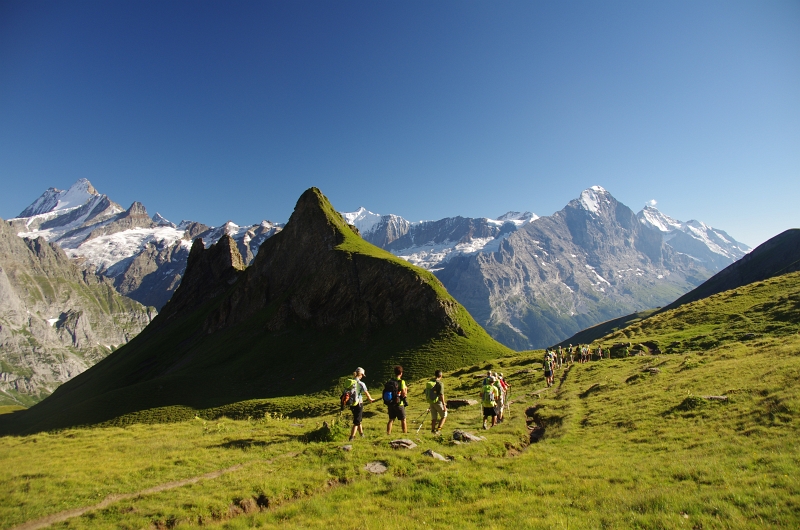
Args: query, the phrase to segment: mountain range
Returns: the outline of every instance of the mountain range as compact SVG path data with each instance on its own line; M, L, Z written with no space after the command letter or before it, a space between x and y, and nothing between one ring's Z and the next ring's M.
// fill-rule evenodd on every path
M451 294L500 342L517 350L551 345L586 327L636 311L666 305L750 250L726 233L698 221L679 222L649 205L636 214L600 186L593 186L552 216L540 217L530 212L511 212L492 218L453 217L432 221L411 222L398 215L376 215L365 208L341 214L347 223L356 227L363 239L435 274ZM285 224L268 221L244 227L229 221L218 227L185 220L175 225L157 212L150 217L144 205L136 201L126 209L98 191L84 178L66 190L49 189L8 223L11 232L29 241L40 238L62 249L82 273L114 288L118 293L157 310L163 309L181 283L194 241L200 239L206 249L227 235L232 239L245 267L253 262L264 242L282 231Z

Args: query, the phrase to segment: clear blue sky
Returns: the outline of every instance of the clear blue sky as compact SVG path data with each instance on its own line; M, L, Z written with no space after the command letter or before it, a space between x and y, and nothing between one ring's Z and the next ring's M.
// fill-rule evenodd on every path
M369 209L417 220L454 216L496 216L513 209L551 215L590 185L599 184L636 211L653 198L663 212L682 220L700 219L753 246L800 221L800 1L540 2L389 2L17 1L1 0L0 9L0 218L13 217L49 187L65 188L83 176L125 208L135 199L172 220L192 219L216 226L230 219L240 224L287 220L300 193L311 185L321 188L339 210Z

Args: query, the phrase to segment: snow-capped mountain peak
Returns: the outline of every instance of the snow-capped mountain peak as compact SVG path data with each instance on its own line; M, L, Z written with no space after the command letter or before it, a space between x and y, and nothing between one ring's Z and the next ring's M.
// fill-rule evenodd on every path
M91 184L88 179L82 178L77 181L67 190L60 190L56 188L50 188L44 192L41 196L18 215L18 218L30 217L59 210L63 210L75 208L81 206L86 203L94 196L99 195L97 191Z
M592 213L596 214L599 212L601 205L605 202L609 202L607 197L608 193L605 189L598 185L594 185L582 192L579 198L579 202L584 209Z
M176 229L176 225L163 217L160 213L156 212L152 217L152 221L158 226L168 226Z
M640 213L639 217L641 223L652 226L663 232L670 232L676 229L683 229L683 223L668 216L659 211L656 207L647 204Z
M382 220L383 216L379 214L371 212L363 207L361 207L354 212L342 212L342 214L347 223L354 226L363 234L367 233L374 229Z

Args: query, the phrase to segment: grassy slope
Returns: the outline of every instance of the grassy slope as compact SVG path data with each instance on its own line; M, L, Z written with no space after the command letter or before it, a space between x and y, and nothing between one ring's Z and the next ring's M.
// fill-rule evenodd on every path
M555 345L565 347L570 345L587 344L603 337L613 332L628 326L633 323L640 321L654 313L657 309L642 311L600 323L585 329L577 333L571 337Z
M597 361L558 372L557 387L542 392L539 352L522 353L493 363L511 379L515 401L510 420L487 433L487 442L457 446L446 441L456 425L476 430L479 421L477 408L458 409L447 422L444 441L411 432L420 448L396 452L387 447L382 406L370 405L365 421L366 439L356 441L352 452L341 451L345 433L334 425L335 442L303 442L324 419L196 420L167 425L84 429L0 439L0 520L8 526L71 507L90 504L113 492L131 492L160 483L242 463L246 467L217 479L115 503L108 508L70 521L69 528L126 528L204 525L229 528L385 528L388 517L398 526L510 528L797 528L800 522L800 338L796 316L800 275L788 275L711 298L703 303L636 324L636 340L684 338L684 353ZM484 363L446 374L449 397L469 397L476 393ZM264 493L272 506L265 512L238 516L233 505ZM525 410L545 432L542 441L523 448ZM423 413L420 382L412 386L411 419ZM362 468L366 462L377 460L388 463L388 474L373 477ZM427 448L456 458L451 462L438 462L420 454ZM696 349L690 337L713 335L718 344ZM730 317L738 312L750 323L745 329L757 336L739 341L743 319ZM704 400L706 395L727 395L727 402Z
M435 368L450 369L483 360L510 354L511 350L494 341L450 295L432 274L364 241L347 226L325 199L322 203L330 220L345 237L337 250L359 260L384 259L405 273L417 274L444 300L452 302L456 320L465 332L463 336L447 329L419 330L413 334L400 324L384 327L364 342L359 331L336 334L299 326L278 334L264 331L262 324L277 307L269 307L236 327L209 335L202 335L197 331L206 316L220 303L221 297L163 330L147 329L128 344L86 373L58 388L52 398L25 412L0 421L0 432L23 432L105 422L119 418L115 423L177 421L191 417L200 410L204 416L213 417L222 412L232 412L239 417L271 411L301 415L330 410L330 400L340 378L359 366L366 368L369 385L375 386L390 374L393 364L402 364L411 378L432 373ZM304 394L317 394L311 398L291 397Z

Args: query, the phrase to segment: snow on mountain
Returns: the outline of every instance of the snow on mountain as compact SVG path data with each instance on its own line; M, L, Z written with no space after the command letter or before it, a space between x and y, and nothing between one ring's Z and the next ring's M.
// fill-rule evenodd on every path
M356 212L342 212L342 214L347 223L357 227L360 233L365 234L371 232L382 220L383 216L367 210L363 207L360 207Z
M43 193L38 199L19 214L19 218L39 215L54 211L75 208L85 204L93 196L99 194L87 179L83 178L77 181L67 190L59 190L55 188L50 188Z
M393 214L385 215L377 214L362 207L354 212L340 212L345 220L358 228L363 238L418 266L431 270L435 270L454 256L469 255L479 252L494 252L499 248L500 242L517 229L535 220L539 216L530 212L509 211L496 219L455 217L432 221L410 222L403 218Z
M583 208L594 214L598 213L603 203L608 203L609 201L606 190L600 186L596 185L583 191L579 197L579 201Z
M115 270L113 266L144 250L147 245L153 243L171 245L179 241L188 249L192 246L190 241L183 239L184 231L168 226L161 226L154 228L137 228L94 238L86 241L76 248L65 248L67 255L89 265L96 267L97 271L103 273L107 276L113 277L120 272Z
M653 206L648 205L637 215L642 223L646 225L648 224L658 229L663 232L671 232L677 229L682 231L684 224L664 214Z
M33 239L41 237L60 246L72 258L86 268L91 268L101 275L112 279L119 291L145 303L157 303L163 305L180 282L192 240L202 236L206 248L215 243L225 234L234 238L245 262L251 262L262 242L282 229L283 225L264 221L258 225L240 226L230 221L219 227L209 227L197 222L183 221L178 227L159 214L149 217L144 205L135 201L127 211L97 191L87 179L81 179L64 192L52 187L22 212L20 217L8 220L18 236ZM159 284L152 278L169 277ZM169 291L160 294L152 291L159 288Z
M504 222L512 222L518 226L522 226L539 218L539 216L529 211L523 212L510 211L498 217L495 221Z
M662 232L664 242L680 252L688 255L706 264L714 269L719 270L733 261L738 260L751 250L748 246L737 241L723 231L712 227L700 221L692 220L685 222L679 221L664 214L651 205L647 205L636 216L642 224L654 227Z
M156 225L161 226L169 226L173 228L177 228L175 224L163 217L160 213L157 212L153 215L152 220Z

